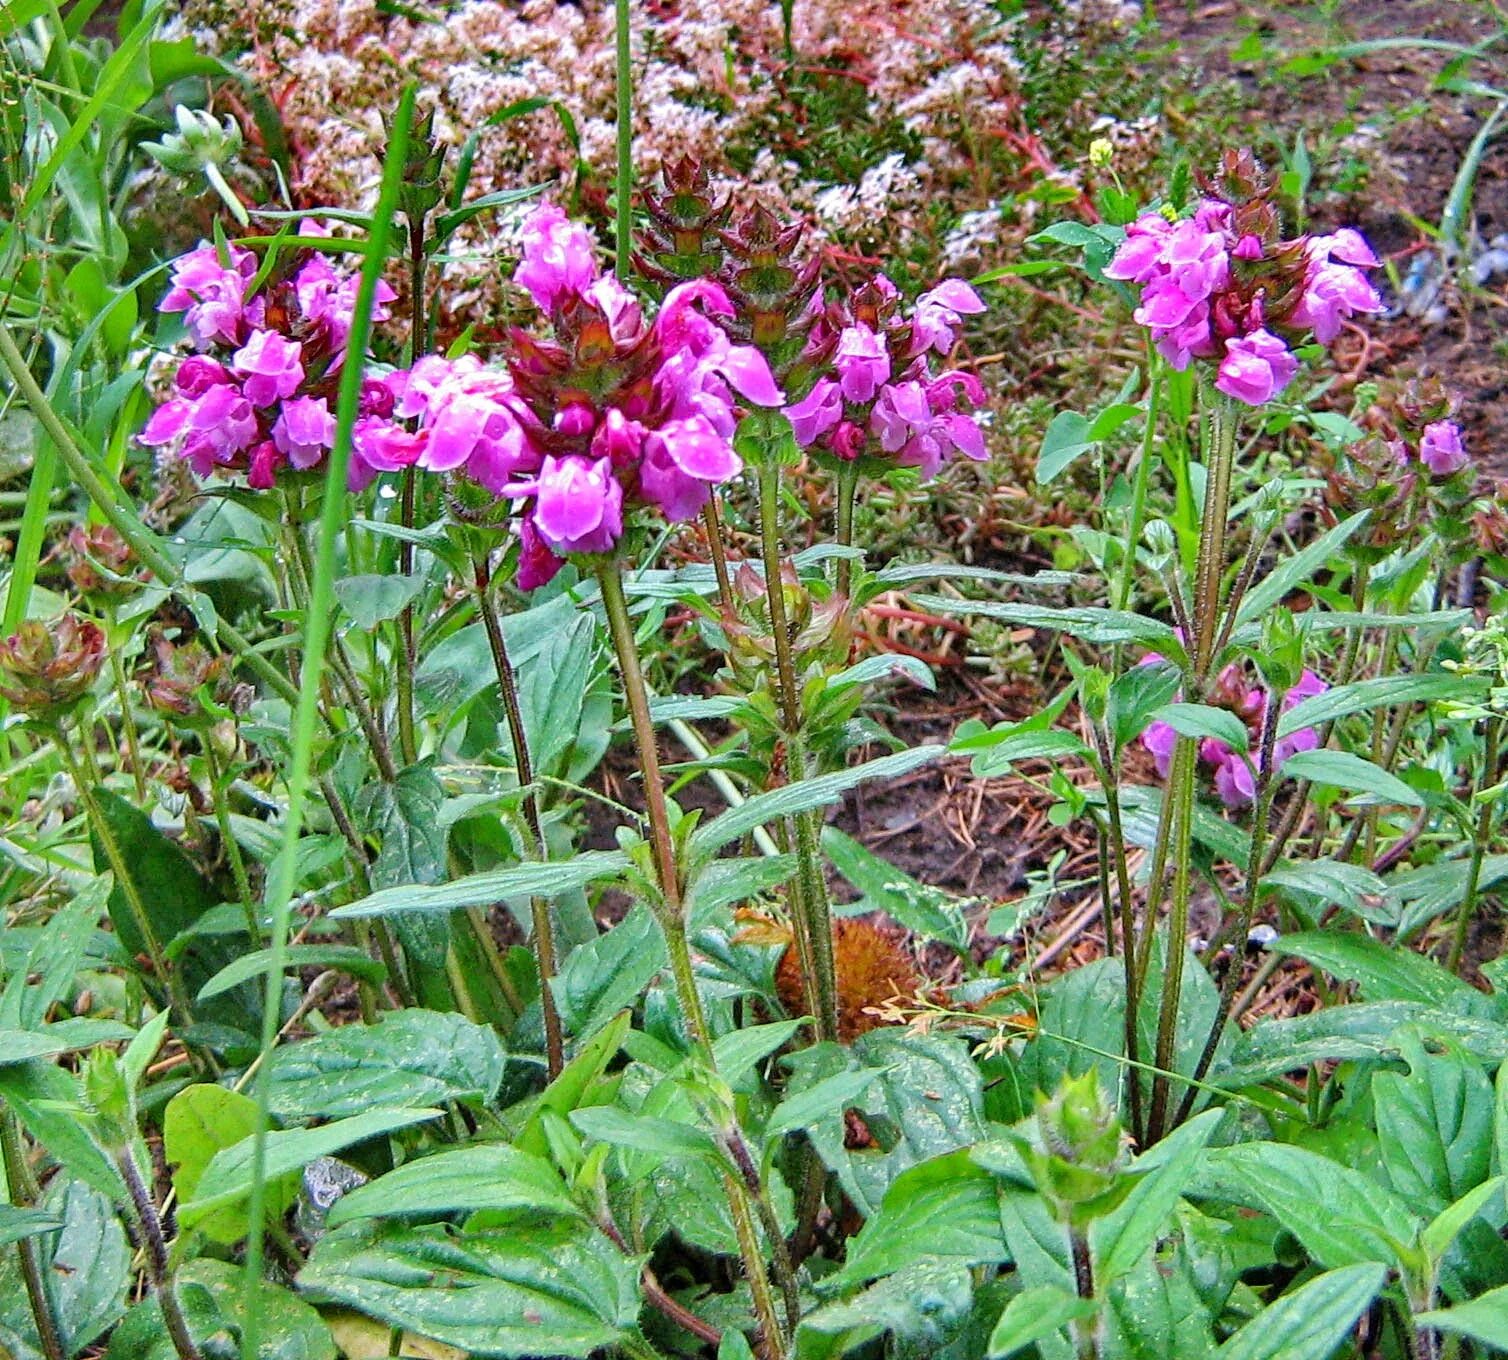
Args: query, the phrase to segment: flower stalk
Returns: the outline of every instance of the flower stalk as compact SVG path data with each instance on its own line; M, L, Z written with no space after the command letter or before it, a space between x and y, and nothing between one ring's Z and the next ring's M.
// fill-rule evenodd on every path
M516 775L523 794L523 807L530 854L543 861L549 857L535 783L535 777L513 669L498 615L492 600L490 568L485 552L474 558L474 592L489 644L513 749ZM563 1039L561 1022L552 987L557 968L553 926L548 898L534 897L531 901L532 933L540 986L540 1003L545 1035L548 1075L553 1080L563 1067Z
M30 1310L37 1332L44 1360L66 1360L66 1353L46 1294L45 1283L37 1256L35 1238L23 1237L16 1241L15 1246ZM37 1188L26 1160L16 1116L8 1109L0 1110L0 1142L9 1200L14 1205L25 1208L34 1202Z

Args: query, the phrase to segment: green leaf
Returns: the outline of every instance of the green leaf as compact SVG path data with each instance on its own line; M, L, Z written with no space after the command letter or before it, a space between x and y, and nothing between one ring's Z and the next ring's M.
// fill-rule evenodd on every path
M183 1089L170 1100L163 1114L164 1155L172 1171L173 1188L180 1204L191 1202L214 1155L250 1137L257 1126L257 1104L252 1098L228 1088L211 1084L194 1084ZM200 1222L197 1229L212 1242L231 1246L246 1236L246 1215L234 1207L210 1215ZM279 1219L297 1196L297 1175L292 1174L267 1183L269 1218Z
M1267 947L1271 952L1298 957L1339 979L1356 983L1361 999L1368 1001L1400 1000L1438 1006L1467 1015L1488 1003L1483 994L1432 959L1394 944L1386 944L1367 935L1328 930L1280 936Z
M867 1217L877 1212L891 1183L909 1167L969 1145L984 1136L980 1072L962 1044L885 1027L864 1035L846 1049L831 1044L810 1047L785 1059L793 1071L786 1107L819 1082L842 1072L865 1073L878 1070L878 1078L863 1083L847 1103L860 1112L875 1144L859 1151L846 1148L844 1120L836 1111L807 1125L808 1135L861 1213Z
M63 1220L45 1210L30 1208L22 1208L10 1203L0 1204L0 1246L8 1246L18 1241L53 1231L63 1226Z
M543 1118L548 1114L565 1118L574 1110L591 1101L591 1094L622 1047L631 1026L631 1013L625 1010L584 1042L556 1079L541 1094L530 1112L524 1130L515 1141L520 1148L541 1156L547 1155L549 1148L542 1129Z
M1202 1151L1223 1117L1223 1111L1211 1110L1184 1124L1129 1168L1132 1175L1141 1170L1143 1164L1151 1163L1153 1168L1145 1171L1120 1206L1091 1224L1090 1239L1096 1287L1106 1286L1130 1271L1171 1226L1173 1212L1192 1179Z
M357 809L365 827L379 838L379 851L370 871L371 882L380 889L390 889L412 884L434 884L443 881L447 872L445 832L438 820L445 799L444 790L429 759L401 770L395 780L375 782L364 787L357 801Z
M549 770L558 755L575 741L581 721L584 701L590 685L596 634L595 622L590 614L582 611L547 639L538 655L518 668L519 699L535 769Z
M1365 795L1366 803L1394 803L1412 807L1423 807L1423 800L1415 790L1372 762L1350 752L1322 749L1295 753L1286 759L1280 769L1282 777L1353 790ZM1364 800L1354 799L1347 800L1353 804Z
M176 1274L178 1297L191 1334L205 1355L207 1341L239 1336L244 1323L246 1295L244 1270L229 1262L201 1257L184 1265ZM312 1307L285 1289L267 1281L258 1281L259 1342L256 1360L337 1360L337 1349L326 1324ZM106 1360L179 1360L165 1327L155 1295L134 1307L112 1337Z
M863 897L849 911L881 911L917 936L945 944L961 955L969 948L968 927L962 911L963 900L943 890L919 882L834 827L823 828L822 845L836 869Z
M408 1162L339 1198L325 1220L330 1228L364 1218L420 1216L424 1218L481 1211L526 1211L580 1218L581 1214L553 1166L544 1159L503 1143L479 1143L430 1155Z
M1267 1142L1255 1142L1206 1152L1206 1177L1213 1175L1218 1186L1239 1203L1250 1203L1266 1211L1298 1240L1319 1265L1327 1269L1369 1263L1391 1264L1397 1259L1395 1244L1412 1241L1417 1223L1405 1202L1361 1173L1304 1148Z
M1410 1069L1407 1073L1379 1072L1372 1077L1377 1131L1385 1168L1397 1193L1425 1214L1436 1214L1489 1176L1493 1111L1493 1089L1480 1064L1439 1034L1421 1028L1403 1031L1400 1045Z
M874 1284L851 1300L822 1307L803 1318L796 1339L796 1360L822 1360L847 1353L859 1344L885 1332L893 1335L902 1348L913 1354L933 1355L956 1334L967 1315L973 1300L972 1278L967 1267L952 1260L920 1260Z
M271 1110L281 1121L353 1115L375 1107L438 1106L453 1102L477 1106L490 1102L500 1088L506 1057L495 1032L489 1026L474 1024L456 1013L409 1009L383 1014L374 1025L348 1024L276 1049L271 1057Z
M80 1181L61 1176L46 1188L38 1211L62 1224L56 1234L34 1240L44 1288L68 1356L84 1350L124 1313L132 1253L112 1202ZM43 1360L16 1251L0 1251L0 1352L8 1347L16 1352L14 1360Z
M647 906L639 904L617 925L571 952L554 983L554 992L562 1021L572 1033L584 1039L609 1022L619 1011L636 1003L652 979L666 966L668 956L660 926Z
M596 1106L574 1111L569 1121L588 1138L616 1147L631 1149L649 1154L655 1162L675 1157L692 1157L721 1163L725 1160L713 1139L704 1130L670 1119L632 1113L617 1106Z
M1326 1360L1345 1339L1359 1317L1386 1282L1386 1268L1376 1264L1359 1264L1323 1273L1266 1308L1226 1342L1218 1352L1219 1360Z
M384 889L330 912L334 918L385 916L403 912L450 912L474 906L487 906L507 898L540 896L554 897L578 890L593 882L617 877L628 864L627 856L617 851L587 851L560 862L528 862L456 879L436 886L412 885Z
M273 1132L266 1137L264 1176L269 1181L301 1170L307 1163L371 1139L443 1115L438 1109L374 1110L364 1115L338 1120L318 1128ZM181 1206L178 1216L181 1227L194 1227L215 1211L240 1202L251 1192L253 1139L246 1138L214 1154L199 1183L213 1188Z
M78 1078L53 1064L35 1062L0 1068L0 1094L34 1139L70 1174L119 1203L127 1202L126 1190L117 1169L90 1136Z
M1277 732L1278 739L1308 728L1315 728L1350 714L1410 703L1447 699L1465 702L1481 697L1489 687L1486 677L1436 673L1379 677L1334 687L1301 702L1280 715Z
M1261 619L1284 600L1288 595L1322 569L1362 527L1369 517L1369 512L1363 511L1345 520L1296 553L1283 558L1271 572L1245 594L1238 610L1237 621L1243 623Z
M1508 1058L1508 1027L1491 1021L1442 1012L1437 1005L1384 1000L1331 1007L1291 1019L1261 1022L1235 1042L1228 1066L1217 1065L1209 1079L1236 1090L1315 1063L1351 1060L1398 1060L1403 1056L1397 1035L1404 1026L1418 1022L1449 1035L1477 1057L1492 1064Z
M884 679L904 679L930 692L936 692L936 680L931 667L917 657L899 653L886 653L867 657L832 676L828 682L830 688L871 683Z
M1412 1320L1417 1327L1429 1327L1454 1335L1466 1337L1497 1350L1508 1350L1508 1284L1488 1291L1475 1298L1446 1309L1433 1310L1416 1314Z
M68 904L56 911L38 934L23 964L11 974L0 997L0 1029L34 1030L43 1024L51 1007L69 996L76 983L76 976L95 929L106 908L111 879L104 874L85 886ZM20 1061L11 1042L0 1039L0 1062Z
M103 818L120 850L159 943L165 944L190 931L203 914L221 902L221 897L177 844L165 836L142 812L109 789L101 787L94 790ZM191 997L240 953L239 941L233 936L195 936L185 947L175 965L180 971ZM215 1006L195 1007L195 1019L253 1028L260 1008L253 989L217 998ZM108 898L109 917L124 948L133 957L147 954L147 948L123 888L114 884ZM96 867L101 872L110 865L96 834L90 833Z
M1155 711L1171 700L1180 686L1182 678L1176 667L1169 664L1144 664L1131 667L1111 684L1109 700L1109 722L1118 750L1144 731Z
M601 1233L580 1223L559 1219L531 1225L527 1234L512 1230L459 1232L444 1226L409 1227L363 1222L341 1227L321 1238L299 1279L300 1288L314 1300L349 1307L383 1322L482 1356L505 1357L587 1357L634 1335L639 1311L639 1259L623 1256Z
M415 699L424 716L454 718L464 711L466 705L484 690L496 687L497 680L484 625L476 622L449 635L426 651L415 676ZM503 616L500 622L511 663L516 671L540 653L557 633L569 627L579 611L568 595L560 595L541 605ZM357 520L363 526L394 535L402 526Z
M1385 926L1395 926L1399 919L1397 898L1390 886L1369 868L1330 859L1316 859L1282 863L1264 875L1261 886L1281 888L1314 907L1340 906L1363 920Z
M1481 1212L1490 1200L1502 1196L1508 1177L1498 1175L1477 1185L1436 1215L1420 1234L1419 1244L1434 1265L1439 1263L1456 1238Z
M804 1017L734 1029L716 1039L713 1044L714 1065L718 1074L730 1087L735 1086L759 1063L789 1042L808 1022Z
M425 578L420 575L380 574L360 574L341 578L333 584L336 598L359 628L369 631L375 630L380 623L397 618L407 606L413 603L426 586Z
M858 1236L849 1241L843 1269L822 1281L823 1290L848 1289L880 1276L891 1274L922 1257L951 1258L969 1266L1004 1262L1009 1256L1001 1231L999 1193L995 1178L970 1160L968 1152L962 1150L927 1160L902 1172L888 1188L877 1213L868 1219Z
M1142 411L1141 406L1127 402L1116 402L1099 412L1092 421L1075 411L1062 411L1055 415L1048 425L1039 454L1036 475L1037 484L1045 485L1055 480L1081 455L1112 436L1127 422Z
M841 1117L867 1088L881 1076L881 1070L872 1068L839 1072L789 1096L775 1109L765 1128L766 1140L774 1140L787 1133L808 1129L818 1122Z
M750 798L739 807L727 811L696 829L689 839L689 852L693 861L702 861L716 854L718 850L769 822L828 805L837 801L848 790L870 780L898 778L946 754L946 748L936 745L924 745L846 769L783 786Z
M284 967L289 970L308 967L339 970L353 977L376 983L382 982L386 976L386 967L365 951L354 946L334 944L290 945L284 952ZM221 994L244 982L265 976L273 965L273 950L264 949L245 954L222 969L201 988L198 995L201 1000Z
M26 1063L37 1058L53 1056L69 1049L70 1045L61 1038L22 1030L0 1029L0 1066Z
M1181 735L1197 739L1214 738L1236 752L1244 752L1249 748L1250 734L1245 722L1230 710L1195 703L1176 702L1165 705L1152 714L1152 719L1165 722Z
M1056 1285L1047 1284L1026 1289L1010 1301L990 1337L988 1354L993 1359L1010 1356L1039 1341L1060 1332L1074 1322L1093 1317L1098 1308L1095 1300L1082 1298Z
M1093 607L1054 608L1027 604L969 600L920 594L911 597L917 608L947 615L974 615L1017 626L1071 634L1085 642L1102 645L1139 643L1179 665L1187 660L1187 654L1171 625L1136 613Z

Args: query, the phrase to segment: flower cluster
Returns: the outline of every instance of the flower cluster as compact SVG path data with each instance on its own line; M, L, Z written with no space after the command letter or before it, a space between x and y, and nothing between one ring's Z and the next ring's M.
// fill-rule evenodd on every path
M799 445L848 463L860 460L878 472L890 466L916 467L928 479L956 452L978 462L987 457L983 434L973 410L984 404L984 391L976 376L957 370L934 373L933 358L950 353L963 317L984 311L984 304L968 283L950 278L920 297L908 316L903 310L897 288L882 274L855 292L846 309L831 308L822 321L835 338L830 374L821 375L802 399L786 408Z
M421 360L410 372L387 379L397 415L416 419L416 431L402 436L403 456L431 471L458 473L498 496L526 502L521 525L520 585L528 590L549 580L569 553L609 553L624 532L625 512L636 505L651 507L673 522L689 519L707 503L713 486L739 474L743 463L732 447L737 401L777 407L784 398L759 350L733 341L719 322L733 315L733 305L720 285L702 279L672 287L651 323L640 301L613 277L600 272L589 234L554 205L544 204L529 216L515 279L552 323L549 339L516 328L511 335L507 371L489 370L473 357Z
M1252 734L1248 753L1242 754L1213 736L1202 739L1198 748L1201 761L1213 769L1213 786L1224 804L1233 810L1249 805L1256 796L1256 779L1262 768L1263 756L1260 738L1269 701L1268 691L1249 683L1240 667L1233 664L1220 673L1208 702L1237 714ZM1154 720L1141 736L1142 745L1152 754L1159 776L1167 779L1178 737L1171 724ZM1315 729L1304 728L1277 739L1273 749L1273 768L1278 770L1291 755L1317 748L1319 739ZM1305 669L1297 682L1282 696L1280 712L1286 712L1301 702L1326 691L1330 687L1311 670ZM1162 657L1154 653L1143 659L1142 664L1165 664Z
M303 471L319 467L334 443L333 402L352 326L358 279L321 253L308 255L258 289L252 287L259 269L254 255L244 248L203 243L174 262L170 287L158 309L181 314L198 351L179 362L173 380L174 394L156 410L138 439L145 445L173 450L200 476L245 471L252 487L271 488L284 468ZM362 409L369 415L380 414L387 401L380 384L370 384ZM395 294L385 285L379 285L373 317L384 320ZM352 464L352 485L363 485L374 472L357 453ZM316 224L305 221L299 229L303 236L328 235Z
M1147 327L1163 357L1181 372L1196 358L1216 364L1215 387L1246 405L1259 406L1279 394L1297 373L1298 361L1290 346L1310 333L1319 344L1331 344L1349 316L1381 310L1381 299L1363 271L1379 264L1375 254L1354 229L1284 241L1278 214L1270 200L1271 186L1247 153L1229 153L1217 181L1189 218L1175 220L1156 212L1145 213L1128 227L1126 239L1105 271L1107 276L1141 286L1136 321Z
M42 721L55 722L67 715L90 690L107 656L105 632L92 621L70 611L49 622L25 620L16 633L0 641L0 697L19 710Z

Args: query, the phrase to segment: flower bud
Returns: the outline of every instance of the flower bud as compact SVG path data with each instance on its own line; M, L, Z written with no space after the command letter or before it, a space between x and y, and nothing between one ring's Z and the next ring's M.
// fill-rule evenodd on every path
M1090 145L1088 155L1090 164L1096 168L1108 168L1114 160L1114 144L1107 138L1095 138Z
M240 151L243 139L240 127L228 116L222 125L208 111L194 110L180 104L174 112L178 131L165 135L160 142L143 142L142 149L166 168L181 174L192 174L210 166L222 166L234 158Z
M96 1133L107 1148L117 1152L129 1147L136 1133L132 1095L126 1069L119 1055L107 1048L99 1046L90 1051L83 1070L83 1093L86 1102L97 1118Z
M71 612L49 622L26 620L15 634L0 642L0 693L12 706L38 719L54 721L65 715L86 695L100 671L106 655L105 633L93 622Z
M75 589L84 597L95 602L131 595L139 588L139 582L129 575L132 554L130 548L113 527L106 525L75 525L68 534L64 547L67 574Z
M180 722L197 720L206 717L199 692L204 686L216 684L225 674L225 659L211 654L199 639L183 643L176 643L157 632L150 641L151 656L138 675L147 704L162 715Z
M1291 611L1279 607L1264 617L1262 645L1256 657L1256 665L1270 691L1279 695L1285 694L1298 684L1303 673L1303 636Z

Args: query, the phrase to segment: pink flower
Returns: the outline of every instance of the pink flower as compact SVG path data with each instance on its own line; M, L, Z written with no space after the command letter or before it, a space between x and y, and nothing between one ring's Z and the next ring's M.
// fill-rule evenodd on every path
M856 324L843 328L834 359L842 395L849 402L866 403L872 400L879 389L891 376L891 363L889 353L883 339L866 325Z
M1298 363L1283 341L1264 328L1228 341L1225 356L1218 368L1215 386L1223 393L1250 406L1261 405L1283 390L1297 371Z
M295 296L305 320L323 329L331 348L336 351L336 368L343 355L353 321L360 276L342 269L337 269L324 254L315 254L298 270L293 283ZM398 295L385 281L379 279L376 286L372 316L372 322L385 321L391 314L389 305ZM307 222L302 224L300 234L329 234L322 231L315 233Z
M951 409L955 399L953 388L960 381L967 387L969 381L964 375L951 373L928 388L915 381L890 384L883 388L871 414L870 429L885 452L892 454L900 465L918 467L925 478L933 476L954 450L978 462L987 456L981 431L970 417ZM982 397L982 389L970 394ZM973 388L978 389L977 380L972 380Z
M541 536L530 518L525 517L519 521L519 532L520 544L516 575L516 583L521 590L531 591L544 585L554 578L563 564L563 559L554 554Z
M1431 423L1424 428L1419 449L1420 457L1434 475L1442 477L1450 476L1466 467L1469 462L1469 456L1464 446L1459 426L1454 421L1444 420Z
M785 413L791 423L797 443L804 448L810 446L834 428L842 417L843 404L838 383L823 377L817 381L809 393L802 400L787 407Z
M912 354L919 354L931 349L942 355L952 348L962 316L981 313L987 309L973 288L960 279L952 278L944 281L918 299L913 318Z
M272 431L272 442L294 467L303 470L317 465L334 444L335 422L326 399L303 396L285 402Z
M165 312L185 312L185 323L201 345L239 343L246 306L245 289L257 270L256 260L250 251L234 246L227 247L229 265L223 264L216 246L206 243L174 260L170 289L159 304L159 310Z
M243 389L247 399L257 406L265 407L296 392L304 378L300 344L273 331L258 330L253 332L245 345L232 355L232 369L243 378Z
M610 552L622 533L622 489L609 463L572 455L561 458L545 456L535 486L536 501L532 514L534 526L545 543L558 554Z
M1106 276L1113 279L1144 284L1161 272L1163 246L1174 225L1159 213L1144 213L1127 228L1126 238L1104 271Z
M248 486L258 490L270 490L275 486L277 473L287 460L272 440L263 440L251 450L248 461Z
M1216 741L1208 740L1201 745L1201 755L1215 765L1214 784L1217 794L1226 806L1233 809L1245 807L1253 801L1256 792L1255 777L1247 758ZM1212 746L1219 749L1207 752L1204 748Z
M1382 309L1381 297L1357 267L1346 264L1338 264L1312 256L1303 291L1290 317L1293 326L1311 328L1319 343L1328 344L1339 334L1343 321L1357 313L1375 313Z
M1159 777L1166 779L1170 773L1172 756L1177 742L1177 733L1170 724L1159 720L1149 724L1142 734L1140 740L1145 749L1153 756L1156 769Z
M188 397L199 397L212 386L229 383L233 380L227 370L219 363L206 355L197 354L188 357L180 365L174 377L174 384L181 393Z
M395 472L418 463L426 447L428 437L422 432L414 433L379 416L365 416L357 420L353 429L353 461L359 460L363 464L368 480L380 472Z
M559 206L545 202L535 209L525 221L522 232L523 248L521 261L514 274L514 280L527 291L542 310L552 313L571 297L583 295L599 275L590 237L585 228L571 221Z

